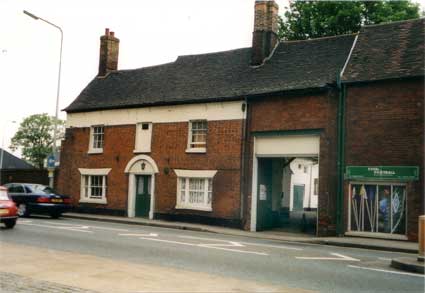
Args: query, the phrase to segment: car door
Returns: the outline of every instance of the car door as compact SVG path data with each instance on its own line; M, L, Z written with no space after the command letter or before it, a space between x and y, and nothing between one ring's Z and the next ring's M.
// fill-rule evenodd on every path
M13 201L18 205L21 203L24 203L26 200L26 194L24 186L21 184L12 184L8 186L7 185L8 191L8 192Z

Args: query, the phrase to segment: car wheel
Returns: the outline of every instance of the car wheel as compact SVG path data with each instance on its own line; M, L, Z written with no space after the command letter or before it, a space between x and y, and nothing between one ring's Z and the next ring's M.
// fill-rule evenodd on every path
M10 219L12 220L7 220L4 222L7 229L11 229L15 226L16 222L16 219Z
M19 217L25 217L29 216L29 214L26 204L19 204L18 207L17 213Z
M50 218L57 219L61 216L61 213L60 213L54 212L56 213L52 213L50 216L52 217Z

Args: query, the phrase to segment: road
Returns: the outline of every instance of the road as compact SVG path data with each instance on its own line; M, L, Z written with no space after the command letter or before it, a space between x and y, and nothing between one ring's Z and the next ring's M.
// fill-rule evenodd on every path
M27 278L101 292L144 292L148 291L187 292L269 291L284 292L424 292L424 276L395 270L389 267L391 258L405 256L407 254L307 244L289 243L201 232L153 227L90 221L64 218L56 220L38 217L20 219L14 230L1 229L0 234L1 256L3 262L11 265L1 267L0 272L9 273Z

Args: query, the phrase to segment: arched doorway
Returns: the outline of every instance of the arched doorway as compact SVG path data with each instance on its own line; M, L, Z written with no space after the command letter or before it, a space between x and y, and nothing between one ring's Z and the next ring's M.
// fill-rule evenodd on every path
M155 204L155 173L158 173L158 168L154 160L150 156L144 155L138 155L129 161L125 169L125 173L129 174L128 193L128 204L127 211L128 217L149 217L149 219L153 219Z

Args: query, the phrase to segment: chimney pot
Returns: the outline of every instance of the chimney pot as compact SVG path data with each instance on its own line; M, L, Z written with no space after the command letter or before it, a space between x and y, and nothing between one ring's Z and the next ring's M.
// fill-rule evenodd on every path
M100 46L99 63L99 67L98 76L106 76L109 72L117 70L118 66L119 44L119 39L114 36L114 32L110 31L108 27L105 30L105 35L100 37Z

